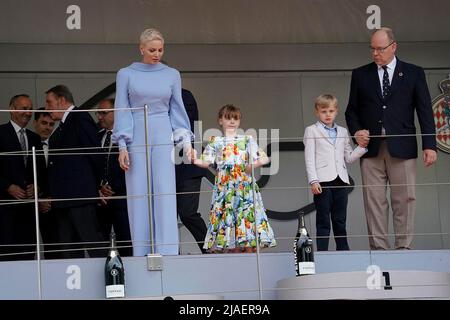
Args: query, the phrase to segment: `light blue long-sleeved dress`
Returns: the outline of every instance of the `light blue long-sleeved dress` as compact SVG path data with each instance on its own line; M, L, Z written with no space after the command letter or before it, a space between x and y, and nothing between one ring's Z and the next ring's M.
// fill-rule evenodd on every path
M155 253L166 255L177 255L179 249L176 203L176 189L174 164L172 155L174 143L181 141L189 143L191 136L189 120L183 104L181 92L181 79L178 71L161 63L155 65L136 62L118 71L116 82L116 96L115 109L132 108L143 108L146 104L148 108L147 116L149 164L151 168L153 218ZM128 200L128 211L134 256L144 256L150 252L149 210L148 205L148 189L146 171L144 109L137 110L115 111L115 121L112 139L118 143L120 149L127 148L130 156L130 168L126 173L126 181Z

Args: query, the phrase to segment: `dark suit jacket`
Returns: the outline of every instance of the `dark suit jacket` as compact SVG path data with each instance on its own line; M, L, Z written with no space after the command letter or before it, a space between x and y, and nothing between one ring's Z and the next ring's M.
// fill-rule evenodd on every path
M351 87L348 105L345 114L348 128L352 136L357 130L368 129L371 135L380 135L382 126L384 127L387 135L416 135L416 128L414 122L414 111L417 114L422 134L435 134L435 127L430 97L423 68L401 61L398 58L391 85L390 94L383 100L376 64L372 63L358 68L352 71ZM391 137L386 138L389 152L391 156L404 159L418 158L417 141L415 136ZM367 152L363 157L372 157L377 156L381 140L380 138L371 138ZM434 135L422 136L422 148L436 150L436 139Z
M117 144L113 144L108 158L108 149L102 149L103 154L104 153L102 162L101 177L102 179L106 179L111 187L115 193L114 197L115 196L125 196L126 192L125 173L120 167L118 160L118 154L119 150ZM98 132L98 136L100 143L105 133L105 129L103 129ZM105 176L105 166L107 166L106 177Z
M199 120L198 110L196 101L193 95L190 91L183 88L182 91L182 99L187 113L190 121L191 131L194 132L194 122ZM196 166L192 164L180 164L175 166L177 183L181 180L189 179L194 178L201 177L205 175L205 169Z
M0 158L0 195L1 199L13 199L7 191L8 187L12 184L18 185L25 190L27 185L34 184L33 179L33 163L31 151L32 147L34 146L36 150L37 173L45 172L45 159L43 155L41 140L37 134L27 129L26 133L28 141L28 149L30 150L28 154L26 168L25 166L22 155L2 155ZM21 146L13 125L10 122L0 125L0 152L13 152L22 151ZM38 187L46 182L45 175L38 175Z
M88 113L82 112L71 112L66 119L64 123L60 123L51 136L49 140L49 151L48 164L49 186L50 194L53 199L62 199L81 198L98 197L98 186L101 180L102 158L100 154L89 154L92 153L99 153L100 142L97 133L98 130L93 119ZM56 201L52 202L52 208L65 208L76 207L88 204L97 203L97 200L77 200L75 201ZM58 150L61 149L70 149L75 148L77 150Z
M28 143L28 154L25 166L22 154L9 155L4 152L11 152L16 153L22 150L18 137L12 124L10 122L0 125L0 160L0 200L11 200L15 199L6 191L11 184L19 185L25 191L27 185L34 184L33 175L33 162L31 150L34 145L36 152L36 161L38 176L37 186L35 183L35 188L39 189L45 176L38 173L45 172L45 159L42 153L42 148L40 138L37 134L27 129L26 132ZM33 251L35 247L25 246L22 244L33 244L36 240L34 209L34 203L19 204L15 203L9 205L1 204L0 209L0 253L4 254ZM35 254L31 254L8 256L0 256L0 260L10 260L33 259ZM19 244L22 246L7 246L10 244Z

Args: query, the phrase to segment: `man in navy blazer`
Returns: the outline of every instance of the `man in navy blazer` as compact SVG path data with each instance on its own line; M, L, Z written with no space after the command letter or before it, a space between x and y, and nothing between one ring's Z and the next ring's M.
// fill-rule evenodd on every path
M44 255L45 259L52 259L59 258L59 254L52 251L55 250L55 243L57 240L56 232L57 228L55 223L56 219L51 209L51 201L39 201L39 223L42 240L42 244L44 249ZM49 113L45 112L45 107L41 107L37 110L41 112L35 112L33 124L35 132L40 136L46 166L42 169L45 171L38 171L38 175L48 176L47 168L48 150L48 140L53 131L55 125L55 121L51 117ZM40 200L48 199L49 195L48 184L39 189L39 196Z
M390 185L396 249L410 249L414 231L416 168L416 159L418 155L414 114L417 113L422 135L423 162L426 167L432 165L437 159L434 121L429 93L423 68L399 60L395 55L397 45L392 29L382 28L373 33L371 40L371 49L373 62L353 70L349 100L345 115L349 131L360 145L367 144L368 136L371 135L368 151L361 160L362 183L369 186L363 189L364 201L369 237L369 243L372 250L390 248L388 237L389 205L386 196L386 185Z
M24 112L11 112L11 121L0 125L0 152L4 154L0 158L0 198L3 202L0 206L0 260L27 260L35 258L36 229L34 207L33 203L19 203L23 201L30 201L34 199L34 190L45 184L45 176L38 175L38 185L35 185L33 177L33 162L31 150L35 146L36 156L37 172L43 172L45 165L40 138L37 134L25 128L32 117L32 102L28 95L20 94L10 98L10 110L20 110ZM8 200L12 202L7 204ZM32 244L27 246L24 244Z
M205 169L196 166L192 164L182 163L175 166L176 172L177 207L177 211L181 221L191 233L196 241L202 253L206 252L204 251L203 246L207 231L207 227L198 210L199 202L199 194L201 186L202 177L206 174ZM182 97L184 105L190 121L191 131L194 132L194 123L199 119L197 103L193 95L190 91L183 88L182 91Z
M46 108L49 112L53 120L60 120L59 125L54 131L49 140L48 174L49 178L49 188L52 201L52 209L57 220L57 232L59 241L63 243L81 243L81 245L61 245L62 250L61 258L80 258L84 257L83 247L92 249L101 246L101 242L105 240L100 231L96 210L99 195L97 188L100 184L101 158L98 154L100 142L97 133L98 129L92 117L86 112L70 112L80 110L75 107L72 94L66 86L58 85L46 91ZM102 256L106 255L106 251L98 250L88 250L90 257Z
M98 208L98 215L101 229L104 238L108 239L110 235L112 227L113 227L118 243L119 251L122 256L132 256L132 250L130 229L128 215L126 195L127 195L125 177L125 173L120 167L118 160L118 156L119 150L117 144L113 144L111 140L111 136L114 124L114 111L109 109L113 109L114 105L115 99L104 99L99 102L96 114L98 120L98 124L101 129L97 134L101 142L103 161L101 171L102 178L99 186L100 195L103 197ZM107 197L124 197L120 199L111 199Z

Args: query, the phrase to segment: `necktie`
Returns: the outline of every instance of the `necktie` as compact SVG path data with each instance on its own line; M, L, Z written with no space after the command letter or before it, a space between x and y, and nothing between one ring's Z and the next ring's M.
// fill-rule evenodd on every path
M105 157L104 166L104 172L102 182L102 184L104 184L108 182L108 166L110 151L111 139L112 131L110 130L108 130L106 134L105 141L104 139L103 147L106 153Z
M23 157L24 163L26 166L27 158L27 151L25 135L25 128L21 128L19 131L19 139L22 151L24 152Z
M389 76L387 70L387 66L382 66L383 70L384 70L383 77L383 82L382 80L383 86L383 90L382 95L383 93L383 99L386 99L387 95L389 94L390 88Z
M108 130L106 134L106 136L104 141L103 148L107 148L108 149L110 148L111 140L112 131L110 130Z

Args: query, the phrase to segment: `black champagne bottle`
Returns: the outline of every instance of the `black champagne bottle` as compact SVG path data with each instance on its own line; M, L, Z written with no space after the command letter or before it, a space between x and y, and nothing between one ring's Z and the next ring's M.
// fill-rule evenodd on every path
M294 253L295 259L296 275L299 276L313 274L315 274L315 268L313 246L313 242L309 235L304 222L304 215L301 213L299 217L298 229L294 243Z
M125 277L124 266L122 260L116 247L115 233L111 231L110 238L110 246L107 258L105 264L105 278L106 298L121 298L125 297Z

